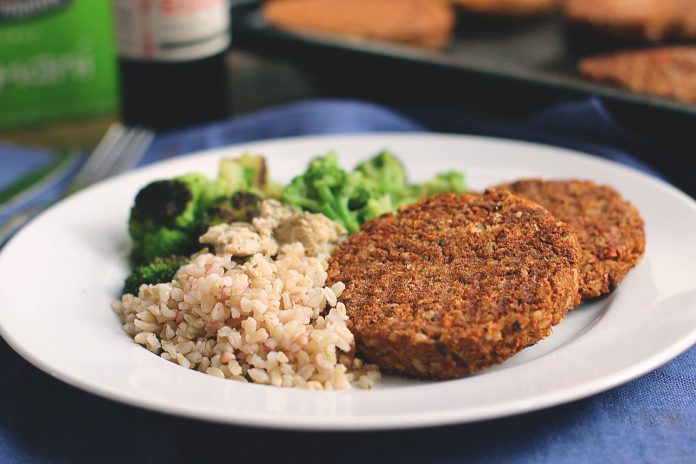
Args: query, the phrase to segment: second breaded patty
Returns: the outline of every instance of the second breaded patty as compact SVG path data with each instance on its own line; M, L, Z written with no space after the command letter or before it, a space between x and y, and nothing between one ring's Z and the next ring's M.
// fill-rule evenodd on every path
M617 192L611 187L598 185L590 181L571 180L547 181L536 179L528 179L495 187L504 189L540 204L558 219L565 222L574 229L579 239L582 250L582 256L580 264L580 293L583 298L592 298L607 293L617 286L627 274L640 260L644 252L645 244L644 223L638 211Z
M383 40L430 48L440 48L448 42L453 28L455 19L450 3L446 0L274 0L266 3L263 8L263 16L272 26L296 32L345 36L363 39Z
M347 285L341 297L347 308L358 351L385 370L425 378L445 379L463 376L502 361L550 334L551 330L580 300L578 293L580 248L574 232L538 204L504 192L482 194L444 194L426 198L401 210L398 215L388 214L367 222L362 229L336 248L329 262L329 282L342 281Z

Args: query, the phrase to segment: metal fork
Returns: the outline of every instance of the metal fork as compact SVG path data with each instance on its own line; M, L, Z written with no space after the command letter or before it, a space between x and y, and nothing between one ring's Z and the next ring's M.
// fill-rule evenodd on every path
M135 166L142 157L154 138L154 133L146 129L127 127L119 123L113 123L109 128L104 136L95 149L89 156L72 181L62 192L60 198L64 198L96 182L126 171ZM33 218L53 204L52 201L35 205L16 215L6 222L0 229L0 248L4 245L14 234Z

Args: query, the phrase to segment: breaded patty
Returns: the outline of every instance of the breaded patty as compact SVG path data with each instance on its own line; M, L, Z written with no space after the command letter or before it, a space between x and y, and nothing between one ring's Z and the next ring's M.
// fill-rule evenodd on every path
M593 79L613 83L629 89L634 92L656 95L690 103L696 103L696 46L675 46L614 53L587 58L580 62L579 67L582 74Z
M448 0L274 0L266 3L262 11L267 22L276 27L296 32L347 36L356 38L389 41L430 48L440 48L448 42L454 25L454 13Z
M512 16L531 16L546 13L555 10L560 4L560 0L452 0L455 5L467 11L486 14Z
M580 249L576 236L570 227L556 219L540 205L505 192L482 194L445 194L429 197L394 214L387 214L364 224L363 229L338 246L329 262L329 282L342 281L347 285L340 299L345 303L359 353L385 370L423 378L447 379L463 376L500 362L550 334L552 329L580 299L578 293Z
M558 219L565 222L574 229L578 237L582 251L580 266L580 293L583 298L596 297L609 292L619 284L630 270L639 262L644 252L645 244L644 223L638 211L617 192L610 187L598 185L590 181L569 180L549 181L531 179L498 186L537 203L543 206Z
M696 39L696 32L693 28L693 17L696 12L696 3L692 0L566 0L565 11L566 18L570 25L587 33L599 33L607 37L637 39L651 43L660 43L669 38Z

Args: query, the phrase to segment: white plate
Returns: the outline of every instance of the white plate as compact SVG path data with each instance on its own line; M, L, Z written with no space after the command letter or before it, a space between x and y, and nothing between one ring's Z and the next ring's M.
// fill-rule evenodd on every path
M177 159L123 175L67 199L35 220L7 245L0 256L0 327L3 338L20 354L41 369L77 387L111 399L167 413L236 424L301 429L368 429L413 427L481 420L539 409L591 395L630 380L665 363L696 342L696 204L685 195L662 182L616 164L560 149L525 143L461 136L383 134L379 135L299 138L241 145ZM134 343L121 329L121 325L108 304L117 296L127 269L125 258L129 244L126 227L129 208L136 192L151 180L199 170L214 176L220 156L236 156L246 150L266 154L272 175L283 182L302 172L310 158L334 148L348 166L386 147L395 151L405 162L414 180L422 180L445 168L465 170L470 187L476 189L495 183L523 177L585 178L612 185L637 206L646 221L647 251L643 260L612 295L579 308L555 328L553 335L504 363L472 377L445 382L420 382L387 377L372 391L318 392L239 383L187 370L163 360Z

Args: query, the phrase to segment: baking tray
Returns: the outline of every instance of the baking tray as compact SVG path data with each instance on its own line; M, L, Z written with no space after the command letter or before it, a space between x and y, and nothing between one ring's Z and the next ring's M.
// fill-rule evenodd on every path
M598 95L608 100L679 115L696 116L696 105L679 102L664 98L633 93L614 86L588 80L578 73L576 66L580 57L571 50L564 37L563 18L558 14L532 20L513 21L461 18L452 41L445 49L434 51L380 42L290 33L273 28L266 23L260 12L260 1L244 1L233 7L234 38L236 46L288 55L307 56L314 52L321 54L322 59L356 57L367 57L425 68L437 68L472 78L489 79L492 85L514 84L515 92L527 90L537 95L546 93L569 98L592 95Z

